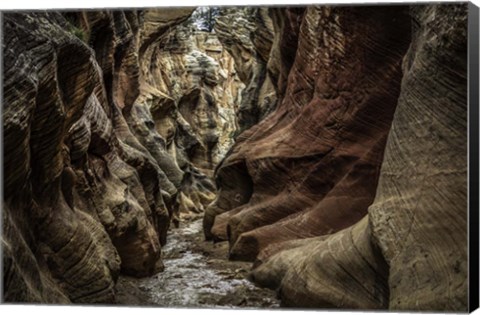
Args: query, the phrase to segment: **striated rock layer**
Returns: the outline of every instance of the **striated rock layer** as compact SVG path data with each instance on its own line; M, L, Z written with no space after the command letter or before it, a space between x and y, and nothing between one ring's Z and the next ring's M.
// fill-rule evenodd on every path
M288 24L298 22L298 37L286 37L299 42L295 60L290 69L282 103L278 105L277 110L259 123L241 134L231 152L218 171L218 179L221 183L233 173L239 173L248 180L248 190L239 185L230 188L221 186L217 202L206 213L223 213L215 218L215 225L211 232L221 239L228 236L231 246L231 258L254 259L260 250L270 244L298 237L300 232L305 237L331 233L347 227L362 218L373 200L385 144L400 90L401 62L410 41L410 20L406 9L366 7L352 8L329 8L311 7L306 9L301 19L292 11L285 14ZM233 200L237 194L243 197L233 209L223 205L224 199Z
M216 173L219 192L216 200L207 210L204 221L206 238L230 241L230 258L257 261L251 278L259 284L278 290L284 306L413 310L444 310L465 311L467 307L467 42L467 5L460 4L382 7L310 7L305 10L276 8L271 10L277 42L272 46L269 57L284 74L279 77L276 88L283 95L272 113L239 136L235 145ZM288 51L278 47L290 47L289 58L275 57Z
M215 34L196 30L193 21L190 19L169 31L167 35L161 38L158 44L147 49L141 60L141 73L144 78L140 87L140 95L137 101L136 109L138 117L146 113L151 113L152 126L165 142L149 141L140 131L139 136L151 150L160 151L156 156L161 165L167 157L172 163L164 168L170 173L183 175L175 177L182 178L181 188L176 198L175 221L180 214L202 213L204 209L215 197L214 183L211 179L214 169L234 143L234 134L237 128L236 113L242 98L241 93L245 85L238 78L231 55L224 49Z
M178 43L169 40L174 28L187 20L193 8L137 11L117 11L9 13L4 14L4 113L3 120L5 163L2 246L3 250L3 299L7 302L90 303L111 303L115 300L114 285L120 272L135 276L148 276L162 270L161 251L171 219L182 205L188 211L200 211L213 199L215 188L208 176L233 142L232 135L236 127L234 106L243 85L236 79L232 59L209 34L189 35ZM158 85L161 80L181 85L177 90L168 84ZM186 47L191 38L198 40L198 47ZM172 114L175 118L173 128L169 125Z
M278 290L283 306L415 310L467 310L467 177L466 144L467 81L466 4L450 5L263 8L222 8L213 33L198 32L189 17L193 9L129 11L7 13L4 17L4 199L2 203L3 297L6 302L87 303L114 303L114 286L119 273L146 277L162 270L161 252L171 220L176 224L182 214L201 213L215 197L204 213L205 238L230 241L230 258L255 261L252 279L258 284ZM216 188L210 178L215 171Z
M274 86L275 74L274 65L268 65L270 51L273 44L274 34L273 24L267 8L225 7L220 10L215 25L215 33L219 40L232 56L235 64L235 68L238 72L238 76L245 85L245 89L242 92L242 98L237 111L239 129L237 134L257 123L275 108L277 101L277 93Z

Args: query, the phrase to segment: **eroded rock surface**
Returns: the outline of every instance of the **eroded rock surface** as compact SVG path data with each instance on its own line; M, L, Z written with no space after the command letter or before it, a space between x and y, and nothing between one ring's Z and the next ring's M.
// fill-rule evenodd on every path
M268 61L274 38L273 24L267 8L229 7L220 9L219 15L216 19L215 33L225 48L231 55L235 63L235 68L238 72L239 77L246 86L242 93L242 98L237 111L239 129L237 134L257 123L275 108L277 101L277 94L273 83L275 78L274 71L268 71Z
M115 283L120 273L131 276L150 276L162 270L161 247L166 244L168 227L185 215L205 213L203 227L206 239L229 240L229 258L256 262L251 277L257 284L278 290L283 306L299 307L466 311L467 303L467 131L467 81L466 4L450 5L259 8L222 8L213 34L195 30L189 17L194 8L172 10L4 13L4 185L2 246L4 257L3 299L8 302L87 303L114 303ZM227 305L246 305L243 301L210 300ZM170 305L163 295L157 301Z
M163 143L153 142L147 146L164 153L157 155L159 163L164 163L165 157L173 161L167 168L173 173L183 173L179 192L176 197L175 219L181 215L191 213L203 213L204 209L215 197L215 186L212 179L214 169L223 158L234 142L234 135L237 129L236 113L241 102L244 85L237 76L233 58L223 47L215 34L196 30L191 19L174 28L155 45L147 50L141 60L143 79L140 88L140 96L137 102L137 111L153 115L145 119L152 122L152 128L164 139ZM140 137L146 142L145 137Z
M233 258L253 260L261 250L270 244L299 237L299 232L304 237L331 233L347 227L362 218L373 200L385 144L400 90L401 62L410 42L410 19L406 8L391 10L384 8L332 8L310 7L299 17L298 12L286 12L283 20L298 23L298 37L286 37L298 42L295 61L289 72L287 85L282 102L273 113L259 123L241 134L231 152L218 171L218 179L221 184L234 176L243 176L245 184L221 187L217 201L207 212L204 219L208 220L211 213L217 213L212 231L216 238L228 238L232 246L230 253ZM233 200L240 200L232 207L225 202Z
M215 187L208 176L233 142L231 135L236 128L234 104L243 84L236 79L232 60L217 41L208 34L194 34L171 31L187 20L193 8L137 11L8 13L4 15L5 28L4 49L4 107L5 187L3 204L4 300L10 302L109 303L114 301L114 285L119 273L136 276L149 276L162 270L161 251L171 219L181 206L198 213L213 199ZM173 129L169 127L170 112L175 116ZM198 46L188 47L191 38L197 39ZM170 40L172 35L178 37L188 35L177 42ZM170 83L180 85L176 89Z
M206 237L230 241L230 258L256 261L252 277L258 284L279 290L283 305L301 307L465 311L467 307L467 129L467 42L466 5L447 5L380 7L310 7L305 10L277 9L271 11L276 32L279 43L271 49L270 56L287 74L277 81L277 91L284 91L275 110L260 122L242 133L217 172L219 194L214 204L207 209L204 224ZM274 58L287 50L277 51L278 47L292 47L294 58Z

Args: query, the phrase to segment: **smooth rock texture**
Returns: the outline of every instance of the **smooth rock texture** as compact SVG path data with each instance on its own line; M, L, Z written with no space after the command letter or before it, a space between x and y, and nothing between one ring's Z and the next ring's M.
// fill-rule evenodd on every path
M218 172L219 181L241 175L248 180L239 184L220 188L217 200L206 212L205 221L209 220L212 213L219 214L211 230L216 238L228 239L231 244L230 258L254 260L258 253L270 244L300 237L308 237L336 232L358 221L366 214L367 208L373 201L385 144L400 90L401 62L410 41L410 19L406 8L333 8L308 7L300 20L297 13L286 10L284 20L299 22L298 37L286 37L299 42L295 60L289 72L287 85L282 102L273 113L256 125L242 133ZM238 205L224 205L224 199L233 200L240 195ZM205 226L208 232L210 220Z
M286 58L276 58L277 69L288 69L276 85L279 91L283 83L285 93L274 112L239 136L235 145L216 173L219 194L215 202L207 209L204 224L206 238L230 241L230 258L256 261L251 277L258 284L278 290L283 306L326 308L457 311L467 310L467 36L467 4L447 5L443 4L384 7L310 7L301 12L278 8L271 11L275 31L288 24L291 32L275 33L280 42L276 47L294 47L292 64L285 63ZM272 48L270 58L285 51Z

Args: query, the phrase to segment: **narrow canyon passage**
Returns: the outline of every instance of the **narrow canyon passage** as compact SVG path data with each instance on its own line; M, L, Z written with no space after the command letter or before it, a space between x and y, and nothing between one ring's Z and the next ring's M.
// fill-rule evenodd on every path
M231 10L201 7L196 9L186 21L169 29L152 55L152 63L146 65L154 85L173 99L158 102L152 97L150 108L156 131L165 139L169 155L173 157L182 178L171 211L172 222L166 235L166 243L162 248L163 271L150 277L138 278L121 275L115 287L117 304L127 304L188 307L240 306L245 307L278 307L275 291L256 287L245 278L253 265L249 262L236 262L228 260L229 242L214 243L205 239L203 224L203 214L215 198L214 171L234 144L236 135L261 117L256 109L263 104L254 104L255 94L262 81L251 77L258 72L264 72L253 47L250 36L253 23L250 16L249 25L238 25L231 29L232 16L239 20L245 19L252 10L238 9ZM241 60L238 50L243 45L250 45L242 53ZM274 95L271 85L263 94ZM246 86L250 80L254 81L249 90ZM233 40L236 47L228 47ZM271 24L268 30L273 32ZM243 67L254 67L247 70Z
M154 276L140 279L121 275L116 286L118 304L181 307L240 307L263 308L277 308L279 304L275 291L255 287L246 277L251 268L251 263L227 260L228 246L227 242L217 243L205 242L201 217L180 224L180 228L174 228L167 237L168 243L163 249L163 259L165 270Z
M468 305L467 216L467 4L259 7L192 7L110 10L10 12L4 14L4 196L2 214L3 300L10 303L109 304L190 307L315 308L465 311Z

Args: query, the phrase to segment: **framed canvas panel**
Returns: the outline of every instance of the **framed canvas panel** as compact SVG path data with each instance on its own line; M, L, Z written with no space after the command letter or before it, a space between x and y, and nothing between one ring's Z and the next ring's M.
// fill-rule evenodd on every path
M2 304L60 305L161 307L165 308L348 311L470 312L478 307L478 58L478 6L470 2L294 3L243 4L163 3L161 7L144 7L132 2L129 7L34 7L2 10L2 229Z

